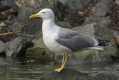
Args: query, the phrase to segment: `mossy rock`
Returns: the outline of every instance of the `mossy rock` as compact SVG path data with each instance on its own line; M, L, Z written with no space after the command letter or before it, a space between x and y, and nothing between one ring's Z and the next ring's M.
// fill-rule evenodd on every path
M27 49L26 53L26 57L35 58L37 58L47 60L54 60L55 58L55 54L51 51L46 48L43 42L43 39L41 38L39 39L37 39L33 40L34 46L34 47Z

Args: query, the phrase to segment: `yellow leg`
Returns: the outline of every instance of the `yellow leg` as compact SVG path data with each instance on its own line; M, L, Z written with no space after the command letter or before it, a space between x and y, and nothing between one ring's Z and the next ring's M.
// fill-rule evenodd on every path
M55 69L56 72L60 72L64 69L68 56L69 55L65 54L63 56L62 64L60 68Z

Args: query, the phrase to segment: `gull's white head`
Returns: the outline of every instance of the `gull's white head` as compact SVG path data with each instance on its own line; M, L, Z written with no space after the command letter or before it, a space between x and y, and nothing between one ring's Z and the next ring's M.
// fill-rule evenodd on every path
M52 10L48 8L44 8L46 9L43 9L36 14L31 15L30 18L42 17L40 18L44 19L47 19L54 18L54 14Z

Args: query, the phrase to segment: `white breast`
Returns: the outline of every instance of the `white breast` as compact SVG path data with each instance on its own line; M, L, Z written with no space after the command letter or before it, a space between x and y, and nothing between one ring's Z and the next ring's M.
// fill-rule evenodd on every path
M58 37L59 28L51 30L43 30L43 39L45 44L47 48L54 52L70 52L71 50L67 48L64 46L63 46L56 42L56 40Z

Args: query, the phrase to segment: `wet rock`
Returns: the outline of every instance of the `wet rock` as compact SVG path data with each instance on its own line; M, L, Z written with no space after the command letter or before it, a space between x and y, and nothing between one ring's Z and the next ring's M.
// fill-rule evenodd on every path
M51 51L46 48L43 42L43 39L41 38L39 39L37 39L33 40L34 46L34 47L27 49L26 53L26 57L32 58L36 58L48 60L54 60L55 58L55 54Z
M106 72L98 73L94 78L93 80L118 80L119 79L118 75L114 74L111 72L107 72L109 71Z
M119 0L116 0L116 3L119 4Z
M119 74L117 72L111 71L89 71L90 73L83 72L72 69L65 68L62 72L59 73L55 72L51 71L53 72L48 72L43 75L40 80L118 80L119 78L119 76L118 78Z
M29 38L25 37L17 37L11 41L6 43L5 46L5 50L6 56L11 57L15 57L24 56L25 54L26 49L32 46L31 40Z
M109 22L107 21L111 19L110 18L109 16L105 17L92 16L91 16L87 18L83 24L84 25L89 24L93 22L94 22L102 24L104 22L105 23Z
M11 8L11 10L12 8L14 12L18 12L19 10L18 6L17 5L14 0L3 0L1 1L0 2L0 10L6 10Z
M94 22L100 23L105 21L109 22L107 21L110 20L110 16L112 12L112 7L111 3L107 0L100 0L93 9L92 11L92 15L87 18L84 22L83 25L84 25Z
M48 71L44 73L40 80L118 80L119 78L119 72L114 69L118 69L119 68L119 64L105 64L103 65L98 63L97 62L98 66L94 64L90 64L92 63L88 64L83 64L83 68L82 65L77 66L79 67L74 67L68 66L66 67L70 67L70 69L68 68L63 69L60 73L58 73L54 71L50 72L52 71Z
M41 79L42 80L91 80L91 77L90 77L85 74L83 74L79 72L72 69L64 69L63 71L59 73L57 72L50 72L45 74Z
M47 50L46 52L46 49L41 48L37 47L35 48L31 48L27 49L26 53L26 57L31 58L36 58L46 60L54 60L54 54L51 52Z
M0 53L3 53L5 50L5 43L4 42L0 40Z

